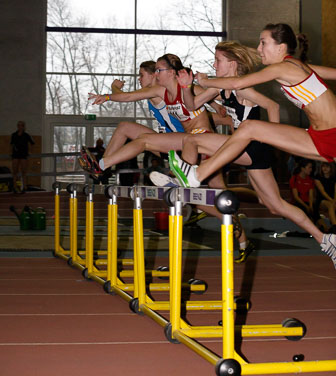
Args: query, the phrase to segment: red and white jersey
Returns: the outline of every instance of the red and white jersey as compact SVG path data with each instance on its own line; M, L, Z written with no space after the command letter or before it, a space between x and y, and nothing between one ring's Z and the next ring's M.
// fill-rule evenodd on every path
M178 83L177 90L177 95L175 99L171 102L169 101L168 96L167 90L166 90L164 95L164 99L168 113L176 118L181 122L189 121L190 120L195 118L199 115L204 111L206 107L202 106L198 109L194 111L189 111L186 107L183 102L182 95L182 91L180 86Z
M307 78L295 85L287 86L289 85L281 85L281 90L286 97L293 103L298 107L302 109L307 105L312 102L322 94L328 89L327 85L326 85L316 72L312 71L310 75ZM285 58L291 58L287 57Z

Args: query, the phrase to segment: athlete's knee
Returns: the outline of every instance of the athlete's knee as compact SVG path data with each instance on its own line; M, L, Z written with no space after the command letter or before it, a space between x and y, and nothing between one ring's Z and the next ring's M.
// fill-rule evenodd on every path
M255 128L255 121L251 120L244 120L239 126L239 127L236 132L239 132L240 135L244 135L250 137L251 137L252 133Z
M130 123L125 121L123 121L119 123L114 133L121 134L128 137L129 138L134 138L132 137L131 136L131 130Z
M150 146L148 134L144 133L146 134L141 134L135 139L132 141L134 142L141 146L143 149L144 150L150 150L151 146Z
M186 134L183 136L182 143L182 144L184 148L186 145L197 145L197 140L198 136L196 135L190 134Z

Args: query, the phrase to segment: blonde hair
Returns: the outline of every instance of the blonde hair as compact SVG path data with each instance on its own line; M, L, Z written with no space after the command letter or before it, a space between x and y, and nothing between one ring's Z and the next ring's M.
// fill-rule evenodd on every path
M237 61L237 71L238 77L249 73L253 71L256 66L260 64L261 60L259 55L255 49L244 46L237 42L228 41L230 42L223 41L218 43L215 48L217 52L218 51L222 52L226 58L230 61Z

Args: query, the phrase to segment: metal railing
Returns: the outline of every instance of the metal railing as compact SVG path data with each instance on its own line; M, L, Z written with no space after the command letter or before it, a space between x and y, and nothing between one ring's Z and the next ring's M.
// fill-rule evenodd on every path
M52 163L48 164L48 171L35 172L27 171L26 176L48 177L54 181L66 182L70 183L74 182L79 183L88 183L90 180L90 175L87 171L82 170L77 162L77 158L82 154L79 152L67 152L65 153L52 153L30 154L28 159L35 159L52 158ZM109 184L120 184L120 174L139 174L138 184L143 184L146 170L146 169L140 168L136 169L111 169L111 176L109 179ZM60 170L59 164L56 158L63 158L68 157L72 159L73 166L71 170ZM10 154L4 155L0 155L0 166L2 160L11 161L12 158ZM0 175L1 178L12 178L12 173L6 173ZM48 184L45 188L50 189L52 185ZM164 169L166 173L170 169ZM42 166L47 165L42 163Z

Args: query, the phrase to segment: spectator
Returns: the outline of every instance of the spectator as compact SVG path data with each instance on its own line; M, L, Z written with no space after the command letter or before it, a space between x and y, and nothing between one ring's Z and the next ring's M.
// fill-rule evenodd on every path
M335 213L336 207L336 191L335 168L335 164L333 163L322 162L319 169L319 173L315 176L316 194L316 211L319 211L321 209L326 209L328 212L329 219L331 223L331 228L327 231L330 233L336 233L336 217Z
M144 184L147 185L154 185L149 177L149 174L154 171L160 172L161 173L165 173L165 170L163 166L163 162L161 158L155 157L154 156L151 160L151 166L144 170Z
M21 173L22 182L21 193L25 192L27 188L27 184L26 173L28 165L28 160L27 160L29 153L29 142L32 146L35 144L32 138L29 134L25 132L25 121L18 121L17 126L17 131L12 134L10 143L12 147L12 163L13 185L13 189L14 193L18 193L21 191L18 189L17 182L18 174Z
M295 170L293 175L290 180L290 185L292 197L292 203L300 208L316 223L319 218L318 214L314 208L314 199L315 185L314 181L310 175L311 175L313 168L313 164L311 160L305 159L301 159L298 164L298 166Z

